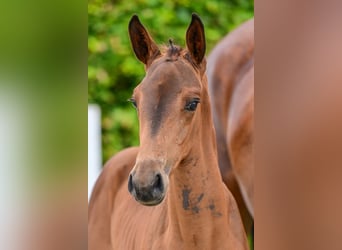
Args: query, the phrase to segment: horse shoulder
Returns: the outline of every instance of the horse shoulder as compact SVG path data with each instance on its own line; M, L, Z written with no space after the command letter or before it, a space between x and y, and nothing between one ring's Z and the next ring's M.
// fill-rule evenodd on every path
M110 220L114 204L115 197L123 182L127 181L127 177L129 172L134 165L138 149L137 147L133 147L121 151L110 159L105 165L94 187L89 204L88 217L88 243L89 249L112 249L111 242L111 220Z

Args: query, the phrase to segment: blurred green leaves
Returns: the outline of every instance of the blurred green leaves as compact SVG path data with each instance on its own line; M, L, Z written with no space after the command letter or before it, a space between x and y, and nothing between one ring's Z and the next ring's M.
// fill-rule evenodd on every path
M134 88L144 77L144 66L135 57L130 44L128 34L128 23L132 15L136 13L155 40L159 44L166 44L169 38L173 38L175 43L185 47L185 33L190 21L192 12L198 13L204 22L207 42L207 55L219 40L240 23L254 16L254 4L252 0L209 1L201 0L197 1L183 0L142 0L132 1L114 0L110 2L102 0L88 1L88 102L100 104L102 112L103 157L104 161L123 148L134 145L138 145L138 123L136 112L126 100L130 97Z

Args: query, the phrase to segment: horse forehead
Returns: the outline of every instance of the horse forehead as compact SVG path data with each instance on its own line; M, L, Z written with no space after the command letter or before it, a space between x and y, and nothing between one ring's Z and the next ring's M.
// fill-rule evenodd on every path
M152 65L150 70L148 72L146 77L143 82L142 86L142 90L150 94L154 91L156 91L156 94L171 94L173 90L174 92L178 92L184 87L193 87L200 83L197 78L196 73L191 67L184 62L180 61L171 61L165 60L160 62L159 61L156 65Z

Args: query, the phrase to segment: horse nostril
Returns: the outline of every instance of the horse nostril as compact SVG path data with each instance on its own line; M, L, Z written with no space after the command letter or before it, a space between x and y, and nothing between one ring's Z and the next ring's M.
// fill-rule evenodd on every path
M133 188L132 174L129 175L128 186L128 190L131 194L132 193L134 186Z
M160 191L161 192L163 192L164 187L163 186L163 182L162 177L160 173L158 173L155 178L154 185L153 183L153 188L154 188Z

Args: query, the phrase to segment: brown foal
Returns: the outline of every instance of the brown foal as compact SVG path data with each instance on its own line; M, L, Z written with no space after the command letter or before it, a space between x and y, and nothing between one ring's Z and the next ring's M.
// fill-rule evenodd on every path
M129 24L129 32L133 48L137 58L145 64L146 75L142 82L135 88L131 101L137 110L140 126L140 148L132 148L124 150L112 158L105 167L95 186L89 206L89 221L88 232L90 249L121 249L125 250L136 249L204 249L208 250L225 249L248 249L246 237L235 200L222 181L218 166L215 135L210 107L206 74L205 45L204 27L199 17L194 13L186 35L187 49L183 49L170 42L169 46L160 50L141 23L137 16L133 16Z

